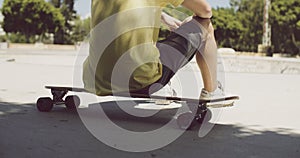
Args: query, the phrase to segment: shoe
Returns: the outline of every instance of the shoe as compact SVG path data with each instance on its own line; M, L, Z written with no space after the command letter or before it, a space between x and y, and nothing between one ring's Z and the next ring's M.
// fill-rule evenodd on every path
M210 92L206 91L208 90L202 89L200 97L200 99L204 100L208 100L224 98L226 97L233 96L231 95L226 95L223 87L219 81L218 84L216 91ZM209 107L213 108L228 107L233 106L234 102L233 100L226 100L218 102L210 103L206 103L206 106Z
M175 89L172 88L171 83L170 81L168 84L163 87L163 88L158 91L152 94L155 95L161 96L172 97L176 97L177 95L177 91L176 93ZM175 101L167 100L155 100L155 104L158 105L168 105L174 102Z

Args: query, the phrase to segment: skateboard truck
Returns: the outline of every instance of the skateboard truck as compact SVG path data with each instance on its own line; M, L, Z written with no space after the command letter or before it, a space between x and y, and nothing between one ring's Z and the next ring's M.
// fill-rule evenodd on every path
M74 95L70 95L66 97L64 96L66 96L69 90L57 89L51 89L52 98L48 97L42 97L37 100L37 107L39 111L44 112L50 112L52 109L54 105L59 105L66 104L64 105L68 108L66 109L76 109L80 104L80 99L78 96ZM65 100L64 98L65 97Z
M68 91L64 91L54 90L52 88L51 93L53 97L53 101L55 104L60 103L64 103L63 97L68 93Z
M197 123L203 124L202 123L207 113L208 109L205 105L205 103L201 103L197 104L193 102L186 102L186 103L191 110L190 110L186 112L181 113L176 116L175 117L177 124L180 129L189 130L196 126Z

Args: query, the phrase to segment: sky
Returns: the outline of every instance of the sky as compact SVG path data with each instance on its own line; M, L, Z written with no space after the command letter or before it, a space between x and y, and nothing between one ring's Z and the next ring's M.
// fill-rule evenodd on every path
M75 9L80 16L83 17L87 17L85 16L89 15L90 11L91 0L76 0L75 3ZM211 5L211 6L215 8L218 7L229 7L229 1L231 0L207 0ZM2 7L2 4L3 0L0 0L0 3Z

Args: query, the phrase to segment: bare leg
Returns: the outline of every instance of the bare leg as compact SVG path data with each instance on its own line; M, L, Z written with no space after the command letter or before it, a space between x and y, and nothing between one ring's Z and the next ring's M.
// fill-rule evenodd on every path
M208 33L208 35L206 41L205 48L202 52L198 52L196 53L196 57L197 63L201 71L202 76L204 84L204 89L210 92L214 91L217 87L217 46L214 35L214 30L212 25L210 19L199 19L194 17L194 19L198 21L202 26L207 29Z

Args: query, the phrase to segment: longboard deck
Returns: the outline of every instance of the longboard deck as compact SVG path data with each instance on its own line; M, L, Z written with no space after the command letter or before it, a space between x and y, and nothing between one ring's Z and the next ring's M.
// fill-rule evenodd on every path
M181 97L173 97L167 96L149 95L133 93L115 93L111 96L125 97L136 98L144 98L162 100L168 100L173 101L186 102L200 104L218 102L230 100L238 100L239 98L239 96L233 95L234 96L223 97L215 99L208 99L210 100L202 99L189 98ZM50 86L45 86L46 89L50 89L56 91L63 91L67 92L69 91L78 92L82 92L91 93L89 92L83 88L71 87Z
M178 127L182 129L191 129L197 122L201 124L207 111L207 103L218 102L230 100L238 100L240 96L232 96L214 99L208 100L180 97L172 97L166 96L150 95L130 93L115 93L111 96L123 97L134 98L147 99L169 101L182 102L186 102L187 105L193 108L185 112L177 113L175 117ZM42 112L50 112L55 104L56 105L65 104L68 109L76 109L80 104L80 99L77 95L72 95L65 97L65 96L69 91L91 93L83 88L70 87L50 86L45 86L46 89L50 89L52 94L53 98L47 97L42 97L37 100L37 109ZM136 108L146 109L145 105L140 105ZM164 107L157 107L163 109L168 109L165 105ZM178 108L180 107L169 107L169 109ZM150 109L154 109L152 105ZM149 105L148 108L149 110ZM220 106L223 107L225 106Z

